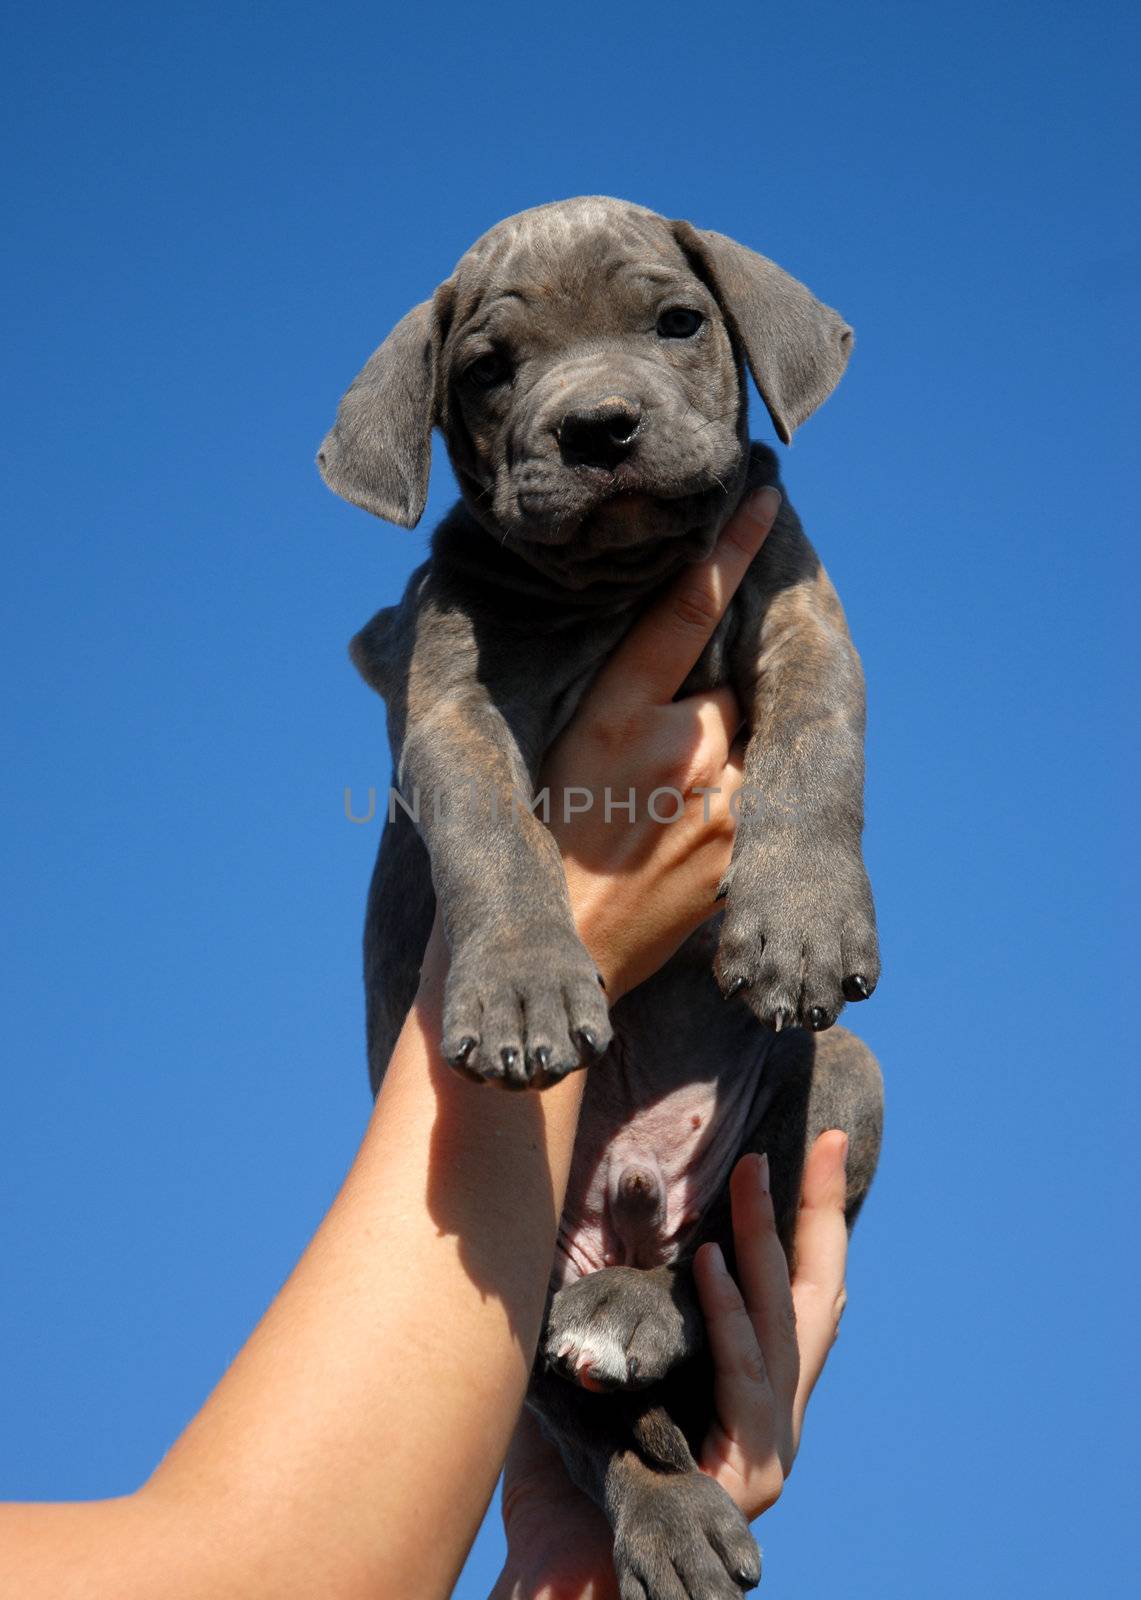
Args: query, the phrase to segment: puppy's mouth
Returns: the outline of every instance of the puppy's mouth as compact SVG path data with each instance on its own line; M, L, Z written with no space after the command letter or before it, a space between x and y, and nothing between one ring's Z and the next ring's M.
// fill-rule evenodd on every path
M676 510L669 510L670 502L659 500L642 491L619 491L599 504L584 517L575 534L575 542L584 553L608 551L619 557L623 552L635 555L638 547L679 532Z
M569 532L565 523L559 530L563 537L556 544L514 537L507 542L531 564L570 589L651 584L684 564L702 559L712 547L720 520L716 512L721 490L669 498L656 497L641 490L618 491L594 505Z
M619 555L682 536L695 522L707 520L721 494L720 488L685 489L680 492L655 493L640 487L628 487L612 478L612 486L570 513L564 508L560 516L546 495L520 495L517 502L524 515L524 526L513 530L513 541L547 547L555 546L585 556L605 553Z

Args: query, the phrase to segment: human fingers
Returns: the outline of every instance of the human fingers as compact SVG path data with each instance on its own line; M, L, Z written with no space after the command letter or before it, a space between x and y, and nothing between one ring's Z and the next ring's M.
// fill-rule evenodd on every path
M716 880L714 906L724 906L732 848L738 818L736 796L744 784L744 739L737 738L731 747L717 785L719 794L706 798L709 819L720 824L720 836L716 842L721 864Z
M709 558L681 574L665 594L631 629L596 681L589 696L634 707L671 701L711 638L742 578L770 532L782 499L778 491L770 487L748 496L727 524Z
M729 1383L746 1402L734 1409L740 1415L747 1415L750 1408L760 1400L768 1408L772 1403L772 1389L762 1350L742 1294L728 1270L723 1253L716 1243L702 1245L694 1259L694 1277L705 1322L706 1332L719 1390Z
M800 1372L794 1404L794 1433L799 1438L805 1407L836 1338L846 1299L845 1275L849 1235L845 1219L847 1135L838 1129L819 1135L806 1159L794 1236L795 1273L792 1286L800 1354Z
M706 764L712 769L720 769L724 764L742 726L742 713L735 691L728 685L708 693L690 697L677 703L679 708L692 709L699 723L701 748Z
M775 1394L790 1419L800 1366L796 1323L786 1258L776 1230L770 1187L768 1155L748 1154L738 1162L729 1182L738 1281Z
M592 1596L594 1600L618 1600L611 1557L612 1536L604 1513L570 1482L558 1450L543 1436L533 1415L524 1407L508 1452L503 1482L502 1513L507 1545L506 1561L490 1600L520 1600L521 1596L558 1595Z
M706 1244L696 1253L694 1273L714 1369L715 1421L705 1439L700 1458L701 1468L717 1479L751 1520L772 1505L781 1493L785 1476L782 1445L787 1428L771 1383L757 1335L742 1296L727 1269L722 1252L716 1244Z

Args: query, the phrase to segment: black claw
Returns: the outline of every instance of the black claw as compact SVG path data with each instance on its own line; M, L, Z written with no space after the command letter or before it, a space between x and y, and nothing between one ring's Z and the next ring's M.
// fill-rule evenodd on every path
M852 1002L857 1002L868 998L872 992L865 977L859 973L844 978L841 985L843 993L846 999Z
M833 1020L829 1013L821 1006L813 1006L808 1013L808 1021L811 1031L824 1031L832 1025Z
M605 980L601 972L596 972L596 977L599 985L605 993L606 991L606 985Z
M535 1068L544 1073L548 1070L551 1058L551 1051L549 1047L541 1046L528 1052L528 1062Z
M725 879L719 884L715 894L714 901L715 904L727 897L729 892L729 880Z
M742 975L734 978L724 992L724 998L732 998L748 987L748 979Z
M514 1075L514 1071L519 1060L519 1052L512 1047L502 1048L500 1054L501 1060L506 1074L510 1077Z
M473 1036L464 1036L460 1041L456 1050L449 1059L452 1064L458 1067L462 1067L474 1049L477 1042Z
M575 1039L577 1043L592 1055L597 1056L600 1052L600 1046L597 1036L591 1028L583 1026L575 1031Z

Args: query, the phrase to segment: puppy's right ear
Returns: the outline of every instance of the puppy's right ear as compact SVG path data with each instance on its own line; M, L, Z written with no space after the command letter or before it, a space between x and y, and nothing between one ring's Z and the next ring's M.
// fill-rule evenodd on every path
M407 528L414 527L422 516L427 496L431 454L431 434L436 418L436 382L441 336L436 299L420 303L401 320L364 366L340 402L336 421L320 447L316 461L327 485L342 497L384 519Z

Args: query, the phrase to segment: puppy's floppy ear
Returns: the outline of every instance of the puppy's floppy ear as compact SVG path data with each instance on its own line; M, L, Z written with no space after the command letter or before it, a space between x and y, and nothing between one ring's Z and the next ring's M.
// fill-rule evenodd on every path
M431 432L436 419L436 378L442 336L436 298L419 304L402 319L365 365L339 403L336 421L320 447L316 460L326 483L340 496L384 519L411 529L422 516L427 496L431 454Z
M719 302L731 330L746 355L751 372L781 440L789 444L793 432L832 392L844 371L855 339L851 329L836 312L817 300L805 286L764 257L717 232L696 229L686 221L672 223L676 239Z

